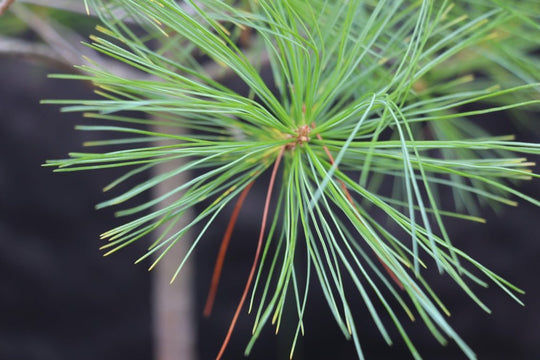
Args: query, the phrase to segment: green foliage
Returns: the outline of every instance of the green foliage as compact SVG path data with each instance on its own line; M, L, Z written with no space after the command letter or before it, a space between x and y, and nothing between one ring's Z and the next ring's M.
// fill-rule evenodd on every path
M92 123L78 129L119 135L86 146L116 145L119 150L70 154L70 158L47 162L61 172L125 167L126 173L105 189L114 189L128 179L171 160L184 159L184 165L156 175L100 204L98 208L121 205L180 173L196 170L197 175L164 196L118 211L117 215L136 218L102 235L108 242L103 248L110 254L161 228L163 232L139 261L154 255L157 263L192 227L199 229L190 254L223 209L247 187L281 160L281 180L276 186L270 230L265 236L249 306L256 319L246 355L269 320L279 327L288 292L293 294L298 320L291 356L298 336L304 331L303 319L312 279L316 279L344 336L354 341L359 357L363 357L352 304L344 286L344 278L351 278L382 336L392 343L381 317L389 317L416 359L421 357L407 334L400 311L412 319L419 317L442 344L451 337L471 360L476 356L445 320L446 309L421 275L434 269L447 274L484 310L490 311L469 287L471 283L486 286L489 279L515 299L520 290L461 251L450 239L444 223L447 216L480 222L480 206L516 205L515 198L540 204L514 187L518 180L536 178L524 156L540 154L540 145L515 141L512 135L492 136L475 122L478 115L496 122L511 116L522 118L539 109L540 63L537 40L540 36L540 3L532 0L517 3L493 0L461 1L393 1L253 0L235 4L218 0L185 1L88 0L88 6L98 13L103 24L89 46L141 72L139 78L126 78L96 65L79 67L89 75L56 75L63 78L93 81L101 100L46 101L67 105L63 111L82 111ZM216 80L216 67L239 78L250 91L244 97ZM189 208L210 204L179 232L170 231ZM272 71L272 84L263 81L259 70L267 60ZM446 188L452 190L454 203L442 202ZM307 269L298 269L299 258L307 258ZM160 202L172 199L169 206L152 210ZM241 47L245 35L251 36L248 46ZM376 302L387 311L379 314ZM211 59L202 66L200 58ZM173 278L181 271L183 260Z
M0 23L0 32L3 36L10 35L19 35L23 33L27 30L27 26L21 21L16 17L9 13L5 13L7 14L2 15L2 20Z

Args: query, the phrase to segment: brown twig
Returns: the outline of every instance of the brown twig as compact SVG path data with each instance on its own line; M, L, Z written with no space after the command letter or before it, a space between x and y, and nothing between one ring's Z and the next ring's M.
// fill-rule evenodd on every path
M264 207L262 220L258 242L256 251L250 273L241 298L228 330L226 337L218 354L215 360L220 360L222 357L229 342L242 308L245 301L253 280L258 263L262 247L271 199L275 181L281 160L282 160L285 150L285 146L283 146L280 151L275 161L272 172L268 188Z
M203 314L207 317L211 314L217 291L227 250L236 222L244 201L255 181L251 181L241 193L238 199L231 216L224 236L221 243L217 260L215 265L210 288Z

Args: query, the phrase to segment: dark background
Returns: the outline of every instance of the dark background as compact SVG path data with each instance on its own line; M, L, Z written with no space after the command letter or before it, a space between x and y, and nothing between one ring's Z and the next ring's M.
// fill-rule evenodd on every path
M46 73L55 70L19 61L0 59L0 360L152 359L150 286L151 276L144 264L132 265L146 244L137 244L105 259L99 251L99 234L119 223L109 210L94 211L94 205L107 198L99 190L113 178L112 172L94 172L53 174L51 168L40 167L46 160L65 157L68 152L77 150L88 135L73 129L81 114L60 114L57 106L39 105L40 100L46 98L88 98L92 90L86 84L47 79ZM492 284L489 289L473 288L493 311L492 315L485 314L445 276L429 275L434 289L452 312L450 324L476 352L480 359L540 360L540 293L538 283L540 271L540 244L536 226L540 213L533 205L522 202L518 208L507 208L499 217L487 211L488 225L457 222L450 224L450 235L456 244L489 268L526 290L524 309ZM249 197L239 221L227 260L214 314L211 319L203 319L201 315L219 243L228 219L223 216L212 229L197 251L196 294L200 360L214 359L221 344L245 283L255 248L264 188L262 183ZM354 346L343 338L329 312L319 288L313 286L308 304L307 333L298 347L296 359L355 359ZM357 323L367 359L410 359L410 354L395 331L390 331L395 343L390 349L381 338L362 302L358 299ZM412 324L403 316L402 321L424 359L466 359L453 343L444 348L435 341L420 322ZM272 327L268 326L255 347L250 359L287 359L290 340L286 325L280 336L274 336ZM250 335L251 317L243 315L224 359L240 359ZM523 192L538 198L538 182L529 182L522 185Z

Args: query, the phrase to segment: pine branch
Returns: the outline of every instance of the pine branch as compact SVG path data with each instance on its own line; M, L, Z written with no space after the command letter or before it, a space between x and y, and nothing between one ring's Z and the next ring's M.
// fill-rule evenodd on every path
M174 281L214 220L264 172L271 171L272 182L265 204L257 251L244 293L218 358L222 354L253 281L249 308L256 314L252 337L246 350L247 355L268 321L278 329L291 292L299 323L290 354L301 331L311 278L301 279L297 270L299 251L308 259L306 273L315 275L329 308L345 337L353 339L359 358L363 357L352 301L343 279L350 278L384 340L391 342L383 317L391 319L414 357L421 358L400 320L399 310L412 319L421 318L436 339L452 338L471 360L476 356L444 318L449 312L422 276L427 271L446 273L482 309L490 311L469 287L469 281L485 285L478 272L516 299L521 291L471 258L452 241L446 227L446 217L482 221L472 212L484 204L513 204L516 197L539 206L540 202L514 188L518 181L540 178L524 155L540 155L539 144L516 142L510 136L494 137L475 123L477 116L539 108L539 76L540 59L531 52L536 38L522 31L539 34L533 17L519 8L497 6L489 0L472 7L460 1L453 5L432 2L356 1L330 3L326 1L248 1L242 9L217 0L181 3L173 1L87 0L103 21L99 36L92 37L91 49L150 76L142 78L122 77L105 67L83 67L88 75L59 77L93 81L103 99L55 101L70 111L84 111L94 122L78 129L119 135L89 144L118 146L121 150L70 154L70 158L48 162L59 171L91 170L114 167L129 169L107 189L115 188L140 172L173 163L177 164L122 192L97 207L119 206L195 168L198 174L150 201L118 212L118 216L134 216L133 220L103 234L108 255L159 229L164 232L138 261L153 257L152 269L196 227L201 228L172 275ZM250 90L246 97L215 80L222 74L233 74ZM267 211L279 162L284 166L280 185L275 187L277 202L272 218ZM188 223L175 227L184 214L198 205L204 209ZM272 85L260 76L261 64L267 61L272 71ZM119 9L140 25L135 29L113 14ZM242 48L242 33L253 31L249 52ZM456 195L455 205L447 202L439 195L448 189ZM512 61L513 50L523 61ZM486 76L476 80L472 74L479 72ZM167 141L165 146L155 146L157 140ZM508 44L501 33L512 37ZM198 57L209 59L203 66Z

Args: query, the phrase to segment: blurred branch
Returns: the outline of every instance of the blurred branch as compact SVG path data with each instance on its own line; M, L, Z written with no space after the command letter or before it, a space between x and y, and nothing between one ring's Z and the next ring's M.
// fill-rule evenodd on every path
M88 9L89 13L87 13L87 10L82 1L77 2L66 0L18 0L18 2L23 3L31 5L35 5L58 10L67 11L76 14L85 15L96 16L96 13L92 11L93 9ZM136 22L133 19L127 18L125 12L117 11L112 13L114 17L119 19L121 18L123 22L128 23L132 23Z
M81 62L81 57L85 55L88 56L88 49L83 49L81 43L84 39L71 30L56 23L50 18L46 20L36 15L25 7L19 5L12 8L13 13L30 27L35 33L61 56L67 63L76 64Z
M146 75L116 61L108 59L102 56L96 51L84 45L85 39L72 30L59 24L52 19L45 19L35 14L24 6L18 4L11 7L12 12L29 26L44 42L48 44L48 50L39 46L35 49L31 49L30 43L20 44L18 47L27 51L13 54L14 56L19 55L31 55L34 59L53 60L55 64L60 64L64 66L69 67L73 70L73 64L80 64L83 58L91 59L97 66L104 68L113 73L122 77L135 79L143 77ZM213 62L204 65L206 74L211 78L218 81L222 81L233 75L233 71L229 68L224 68L220 65ZM258 59L261 67L268 64L269 58L267 53L249 52L245 55L252 62ZM41 0L18 0L22 2L33 2L37 3ZM63 1L56 0L51 2L63 3ZM0 50L0 54L4 55L5 52ZM52 55L53 51L57 55Z
M95 16L95 13L87 14L87 11L82 0L78 2L71 1L67 0L18 0L18 2L23 3L61 10L68 11L74 13ZM192 17L196 12L193 7L189 6L186 2L178 5L183 8L184 11ZM119 18L123 18L123 21L127 23L131 22L132 20L124 18L125 13L120 14L115 14L115 16ZM193 1L200 9L205 6L198 1ZM12 2L15 0L8 0L8 2ZM88 10L92 11L91 9Z
M193 360L197 359L196 345L197 341L197 333L195 287L195 263L193 258L186 263L182 270L182 276L178 277L174 282L170 283L171 277L178 267L178 260L185 257L196 236L190 230L184 237L182 241L177 243L159 263L153 271L152 290L154 338L154 360ZM152 196L157 199L170 193L181 184L187 183L191 177L188 173L183 173L159 183L153 190ZM180 158L173 161L159 164L150 171L152 177L168 173L187 164L185 159ZM192 211L188 210L179 222L170 230L177 233L195 219L195 215ZM181 130L177 131L163 126L153 126L153 131L182 135L186 134ZM156 210L165 208L178 199L167 198L156 206ZM156 141L154 145L159 146L171 145L166 141ZM153 234L153 240L157 240L161 234Z
M15 38L0 36L0 57L11 57L22 58L50 64L57 67L71 67L56 51L47 45L36 43Z
M67 11L86 15L87 14L82 0L77 2L76 1L62 0L18 0L19 3L25 3L33 5L43 6L44 7Z
M15 0L4 0L0 2L0 15L2 15L9 7Z
M119 62L107 59L94 50L84 45L85 39L75 32L49 18L45 20L42 17L38 16L24 6L18 4L11 7L11 11L31 28L48 46L52 50L56 53L56 60L73 69L73 64L81 64L84 58L90 59L97 66L105 68L115 74L127 78L132 78L134 79L143 77L143 74L135 71Z

